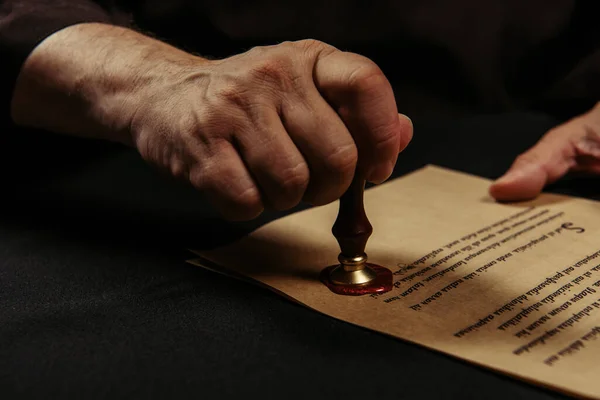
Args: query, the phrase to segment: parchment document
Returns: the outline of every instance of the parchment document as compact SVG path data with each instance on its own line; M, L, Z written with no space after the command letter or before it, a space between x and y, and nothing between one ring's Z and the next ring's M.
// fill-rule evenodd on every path
M318 280L318 274L325 267L337 263L339 247L331 232L338 210L338 203L306 210L268 224L233 245L208 252L196 252L201 258L192 261L196 264L248 278L313 309L338 319L422 345L525 380L581 397L600 398L600 202L546 193L534 201L514 204L498 204L487 195L489 180L432 166L428 166L403 177L365 191L365 209L374 229L366 249L370 261L390 268L394 273L394 289L386 294L353 297L334 294Z

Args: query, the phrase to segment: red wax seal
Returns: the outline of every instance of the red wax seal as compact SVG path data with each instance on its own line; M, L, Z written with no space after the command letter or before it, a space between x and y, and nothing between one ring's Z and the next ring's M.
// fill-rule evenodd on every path
M320 280L333 292L341 295L356 296L385 293L391 291L393 284L393 274L389 269L375 264L367 263L367 266L376 272L376 278L368 283L355 285L349 284L340 284L331 282L329 277L332 270L338 267L338 265L329 266L321 271L320 275Z

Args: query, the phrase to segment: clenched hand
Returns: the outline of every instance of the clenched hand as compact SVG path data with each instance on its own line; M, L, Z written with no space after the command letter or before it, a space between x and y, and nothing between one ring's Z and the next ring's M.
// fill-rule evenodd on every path
M392 88L381 70L370 59L340 50L321 42L308 40L255 48L245 53L220 60L207 60L127 29L92 23L65 28L46 39L29 57L22 69L13 99L13 119L18 123L76 135L85 135L124 142L135 147L148 162L173 175L186 180L205 194L226 218L238 220L255 218L264 208L289 209L303 200L317 206L334 201L347 189L355 173L376 184L390 176L398 155L412 139L412 124L408 118L398 114Z
M412 127L408 118L398 115L392 88L379 68L371 61L359 55L343 52L320 42L308 40L252 49L248 52L219 61L201 61L187 66L141 91L138 107L130 123L135 145L146 160L189 182L207 195L226 217L233 219L248 219L256 216L266 207L281 210L296 206L302 199L318 206L335 200L349 187L359 159L358 172L373 182L381 182L390 175L399 153L411 139Z

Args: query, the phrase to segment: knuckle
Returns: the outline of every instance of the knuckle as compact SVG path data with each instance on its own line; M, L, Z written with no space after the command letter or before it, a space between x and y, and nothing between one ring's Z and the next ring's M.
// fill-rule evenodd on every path
M314 39L303 39L293 42L292 44L301 48L305 50L312 51L320 51L329 49L333 49L333 47L322 41Z
M346 177L350 176L354 173L358 159L358 152L356 146L353 144L349 144L338 148L325 159L325 168L331 173L338 176Z
M263 206L261 197L257 189L253 186L251 186L239 191L231 193L232 210L242 218L251 218L259 214L262 212Z
M250 48L247 52L247 54L262 54L270 48L270 46L258 45Z
M219 187L223 179L227 179L229 175L225 175L223 170L225 166L229 164L229 157L225 151L229 147L229 143L223 139L211 139L209 144L206 148L206 153L203 157L198 159L190 169L188 173L190 183L196 188L202 191L213 191Z
M280 91L287 92L293 91L297 88L300 77L296 70L294 63L290 56L286 54L273 54L263 58L252 66L249 71L252 80L261 84L265 84Z
M321 41L313 39L305 39L290 43L297 49L300 49L303 53L311 59L313 59L318 56L326 56L339 51L338 49L331 45Z
M183 179L187 178L189 174L189 170L186 164L180 160L178 159L171 159L170 166L170 171L172 176L177 179Z
M190 172L189 179L192 185L197 189L205 193L214 201L216 206L226 219L237 220L248 220L256 217L262 213L263 209L262 199L258 190L254 185L246 186L241 185L235 180L240 178L234 168L221 165L227 164L226 160L219 160L222 162L216 163L208 162Z
M282 168L275 178L279 190L278 190L280 199L278 199L277 203L283 203L287 204L295 202L299 202L309 183L309 171L307 165L303 162L291 167L283 169Z
M377 64L365 58L364 61L359 67L352 71L348 79L350 88L357 92L363 92L374 91L376 92L389 85L387 78Z
M188 112L179 118L179 119L174 125L173 127L179 137L185 141L188 146L190 145L197 136L198 132L198 121L193 118Z
M206 167L196 166L196 168L193 168L189 173L188 179L193 187L200 191L206 191L213 187L211 175L210 173L206 173L208 172Z
M234 79L220 85L215 89L211 96L217 102L218 108L235 106L234 107L245 109L251 108L255 102L252 95L252 91L247 86L235 79Z

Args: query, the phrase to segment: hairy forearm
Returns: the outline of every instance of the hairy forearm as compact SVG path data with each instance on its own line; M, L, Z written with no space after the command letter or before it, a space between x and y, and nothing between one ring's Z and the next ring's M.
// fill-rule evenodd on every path
M129 125L131 117L144 95L149 93L149 87L182 71L185 67L206 61L130 29L95 23L87 23L72 26L57 32L46 39L32 52L22 67L13 95L11 113L14 122L20 126L39 128L58 133L104 139L131 144Z

